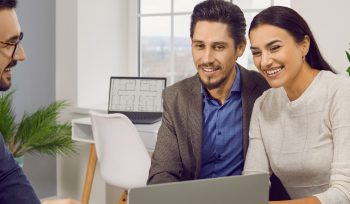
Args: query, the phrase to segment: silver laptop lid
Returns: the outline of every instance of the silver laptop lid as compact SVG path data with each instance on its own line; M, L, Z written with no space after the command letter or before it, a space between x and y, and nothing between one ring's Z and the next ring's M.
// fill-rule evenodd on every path
M269 184L269 176L266 174L256 174L254 175L248 175L224 177L219 178L188 181L160 184L130 189L129 194L129 204L209 204L268 204Z
M108 113L123 112L162 112L162 92L166 86L166 78L146 77L111 77L110 82L108 109Z

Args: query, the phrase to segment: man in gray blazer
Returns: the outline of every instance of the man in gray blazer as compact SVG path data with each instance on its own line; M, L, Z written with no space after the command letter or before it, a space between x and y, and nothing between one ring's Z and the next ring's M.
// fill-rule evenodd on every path
M148 182L149 184L233 175L241 174L244 158L248 144L248 135L250 118L254 102L268 86L265 80L256 71L249 71L236 63L237 58L243 54L246 45L245 34L246 26L244 16L240 8L231 3L223 1L205 1L195 6L191 19L191 34L193 59L198 73L194 76L177 83L169 87L163 92L164 106L162 124L159 130L157 142L152 161Z
M191 16L191 25L192 55L197 71L196 75L175 84L165 89L163 93L163 113L162 124L158 132L158 136L149 174L148 184L152 184L235 175L241 174L248 145L248 135L250 119L254 102L269 86L259 73L247 70L235 62L242 55L246 46L246 41L245 37L246 25L243 13L240 8L233 4L225 1L217 1L207 0L196 5Z

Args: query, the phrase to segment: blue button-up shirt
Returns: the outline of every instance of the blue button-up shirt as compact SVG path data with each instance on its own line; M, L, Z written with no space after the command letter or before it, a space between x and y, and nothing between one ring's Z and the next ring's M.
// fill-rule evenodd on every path
M210 178L234 175L241 175L244 163L243 158L243 138L242 105L240 79L240 72L238 66L236 66L236 78L228 96L223 105L221 105L218 101L211 97L208 91L202 87L203 101L203 116L204 121L203 128L202 155L202 164L199 178Z

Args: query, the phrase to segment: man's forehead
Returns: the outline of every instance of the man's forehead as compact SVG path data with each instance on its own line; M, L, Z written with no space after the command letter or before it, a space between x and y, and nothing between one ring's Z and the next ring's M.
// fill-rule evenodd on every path
M15 10L16 9L0 9L0 41L5 41L15 36L17 36L19 35L21 31L20 27Z
M203 21L198 21L195 27L195 28L192 39L192 43L197 42L199 42L207 44L223 44L221 43L230 44L234 44L234 38L233 40L230 34L228 25L224 23L219 22Z

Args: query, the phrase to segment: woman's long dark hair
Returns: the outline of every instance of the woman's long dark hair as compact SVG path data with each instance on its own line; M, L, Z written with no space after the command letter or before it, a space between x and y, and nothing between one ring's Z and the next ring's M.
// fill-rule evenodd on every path
M322 56L319 49L314 37L307 23L297 12L290 8L281 6L274 6L267 8L262 11L254 17L249 29L249 35L252 30L260 25L266 24L275 26L281 28L285 30L299 43L303 41L305 36L309 36L310 40L310 46L309 51L306 56L306 60L311 67L316 69L323 70L327 70L333 72L335 72Z
M11 9L16 8L17 2L17 0L0 0L0 9L5 9L3 8Z

